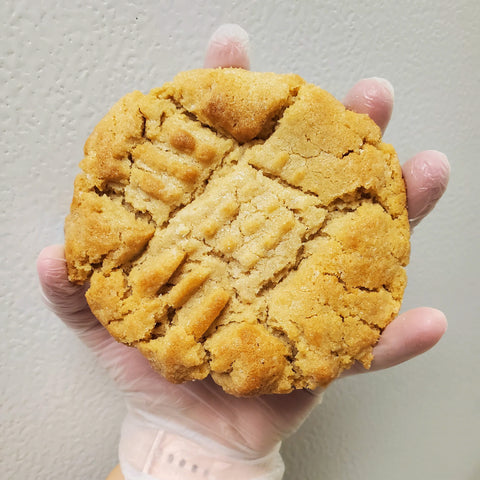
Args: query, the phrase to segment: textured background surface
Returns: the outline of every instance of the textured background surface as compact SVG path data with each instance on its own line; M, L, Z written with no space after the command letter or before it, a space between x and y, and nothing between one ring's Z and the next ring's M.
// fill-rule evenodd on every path
M212 31L223 22L237 22L251 33L253 70L294 71L341 97L357 79L370 76L385 76L396 87L396 108L385 139L395 145L402 160L422 149L436 148L448 154L452 165L451 184L435 212L416 229L404 309L427 304L445 310L450 323L446 337L430 353L389 371L345 380L331 387L323 404L283 447L287 480L389 479L472 480L480 478L478 433L480 428L479 342L479 190L479 132L480 8L477 0L452 2L369 1L277 2L104 1L34 2L8 0L0 3L1 33L0 76L2 95L0 122L3 163L1 171L1 317L2 321L0 475L1 479L103 479L114 464L123 403L114 386L83 345L42 306L35 271L35 258L43 246L63 241L63 220L68 208L84 140L101 117L120 96L136 88L145 92L169 79L179 70L201 66L205 45Z

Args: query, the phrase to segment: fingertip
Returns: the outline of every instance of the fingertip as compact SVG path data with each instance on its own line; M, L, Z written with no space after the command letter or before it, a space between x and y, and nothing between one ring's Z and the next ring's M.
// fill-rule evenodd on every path
M436 150L427 150L423 153L432 158L434 158L439 170L443 176L449 177L451 171L451 167L448 158L446 154L440 151Z
M44 273L49 270L49 267L52 263L65 262L64 246L60 244L44 247L38 255L36 264L37 266L37 270L40 275Z
M388 80L378 77L371 77L359 81L351 88L345 97L343 103L349 109L358 113L367 114L380 128L384 133L392 114L394 102L394 89L392 85Z
M204 68L220 68L234 67L248 69L250 65L249 56L249 35L243 28L236 24L223 24L214 32L209 40L205 57Z
M412 157L409 161L416 172L422 174L422 176L432 181L435 181L441 179L448 182L448 179L450 175L451 167L446 154L437 150L425 150Z
M59 297L76 295L84 290L84 286L72 284L68 279L67 265L63 245L52 245L42 249L38 256L36 265L41 287L44 295L44 299L50 307Z
M383 332L377 345L374 349L374 361L373 359L371 370L380 370L397 365L415 357L427 351L437 344L447 330L447 320L444 314L440 311L436 309L425 307L421 307L405 312L394 320Z
M420 348L423 344L424 349L421 353L433 347L444 335L448 328L448 322L444 313L437 309L424 307L417 309L422 320L418 322L417 329Z
M402 168L403 174L407 189L407 199L410 222L412 227L417 225L434 207L445 192L449 181L451 169L447 156L443 153L436 150L426 150L416 155L407 161Z
M376 92L381 96L383 100L393 104L395 95L394 88L392 84L388 79L381 77L371 77L365 80L372 83L372 85L376 85Z

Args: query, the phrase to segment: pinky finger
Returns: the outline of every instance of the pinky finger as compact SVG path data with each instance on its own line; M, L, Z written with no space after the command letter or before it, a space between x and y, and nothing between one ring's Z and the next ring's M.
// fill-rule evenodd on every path
M447 328L447 320L442 312L432 308L423 307L406 311L391 322L382 334L378 343L373 350L374 357L369 371L359 364L355 364L352 368L344 372L341 376L343 377L355 374L381 370L389 368L409 360L420 355L430 349L441 339Z
M385 369L401 363L420 355L430 349L441 339L447 328L447 321L445 315L440 311L432 308L422 307L405 312L398 317L386 328L381 337L373 352L374 358L371 368L372 371Z

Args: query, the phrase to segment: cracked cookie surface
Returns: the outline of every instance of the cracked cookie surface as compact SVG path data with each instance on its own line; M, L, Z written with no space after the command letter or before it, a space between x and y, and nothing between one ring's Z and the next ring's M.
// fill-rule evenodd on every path
M405 267L409 256L409 229L404 182L394 148L382 142L379 128L365 115L353 113L326 92L294 75L250 72L238 69L203 69L180 73L173 81L145 95L135 91L121 99L99 123L85 144L85 156L80 165L83 171L76 178L71 211L65 222L66 254L70 281L77 283L91 282L86 296L93 313L117 340L139 349L162 375L176 383L210 376L227 392L239 396L289 392L296 388L324 387L357 360L368 369L379 334L398 313L406 281Z

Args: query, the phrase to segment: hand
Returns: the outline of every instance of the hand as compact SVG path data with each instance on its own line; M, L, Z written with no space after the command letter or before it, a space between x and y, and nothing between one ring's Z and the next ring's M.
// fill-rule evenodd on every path
M287 395L276 395L242 399L227 395L209 379L180 385L172 385L153 371L144 357L136 350L116 342L92 315L84 296L85 288L70 284L67 279L66 266L62 245L44 248L38 259L38 271L46 303L96 354L115 379L125 395L129 412L123 426L120 453L123 473L127 479L167 478L174 470L182 469L182 478L195 477L202 470L209 469L213 478L222 478L224 468L229 478L254 478L277 479L281 477L283 468L278 452L281 440L295 431L319 401L319 395L302 389ZM415 357L435 345L446 329L446 320L441 312L428 308L418 308L400 315L386 328L374 350L374 359L371 370L383 369ZM418 224L432 209L445 190L448 180L449 168L446 156L434 150L420 153L405 163L403 171L407 187L408 209L412 227ZM360 81L350 90L344 101L347 108L370 115L384 131L387 125L393 108L393 89L385 80L373 78ZM232 66L249 68L246 32L235 26L224 26L213 35L207 51L205 67ZM364 371L363 367L353 367L348 374Z

